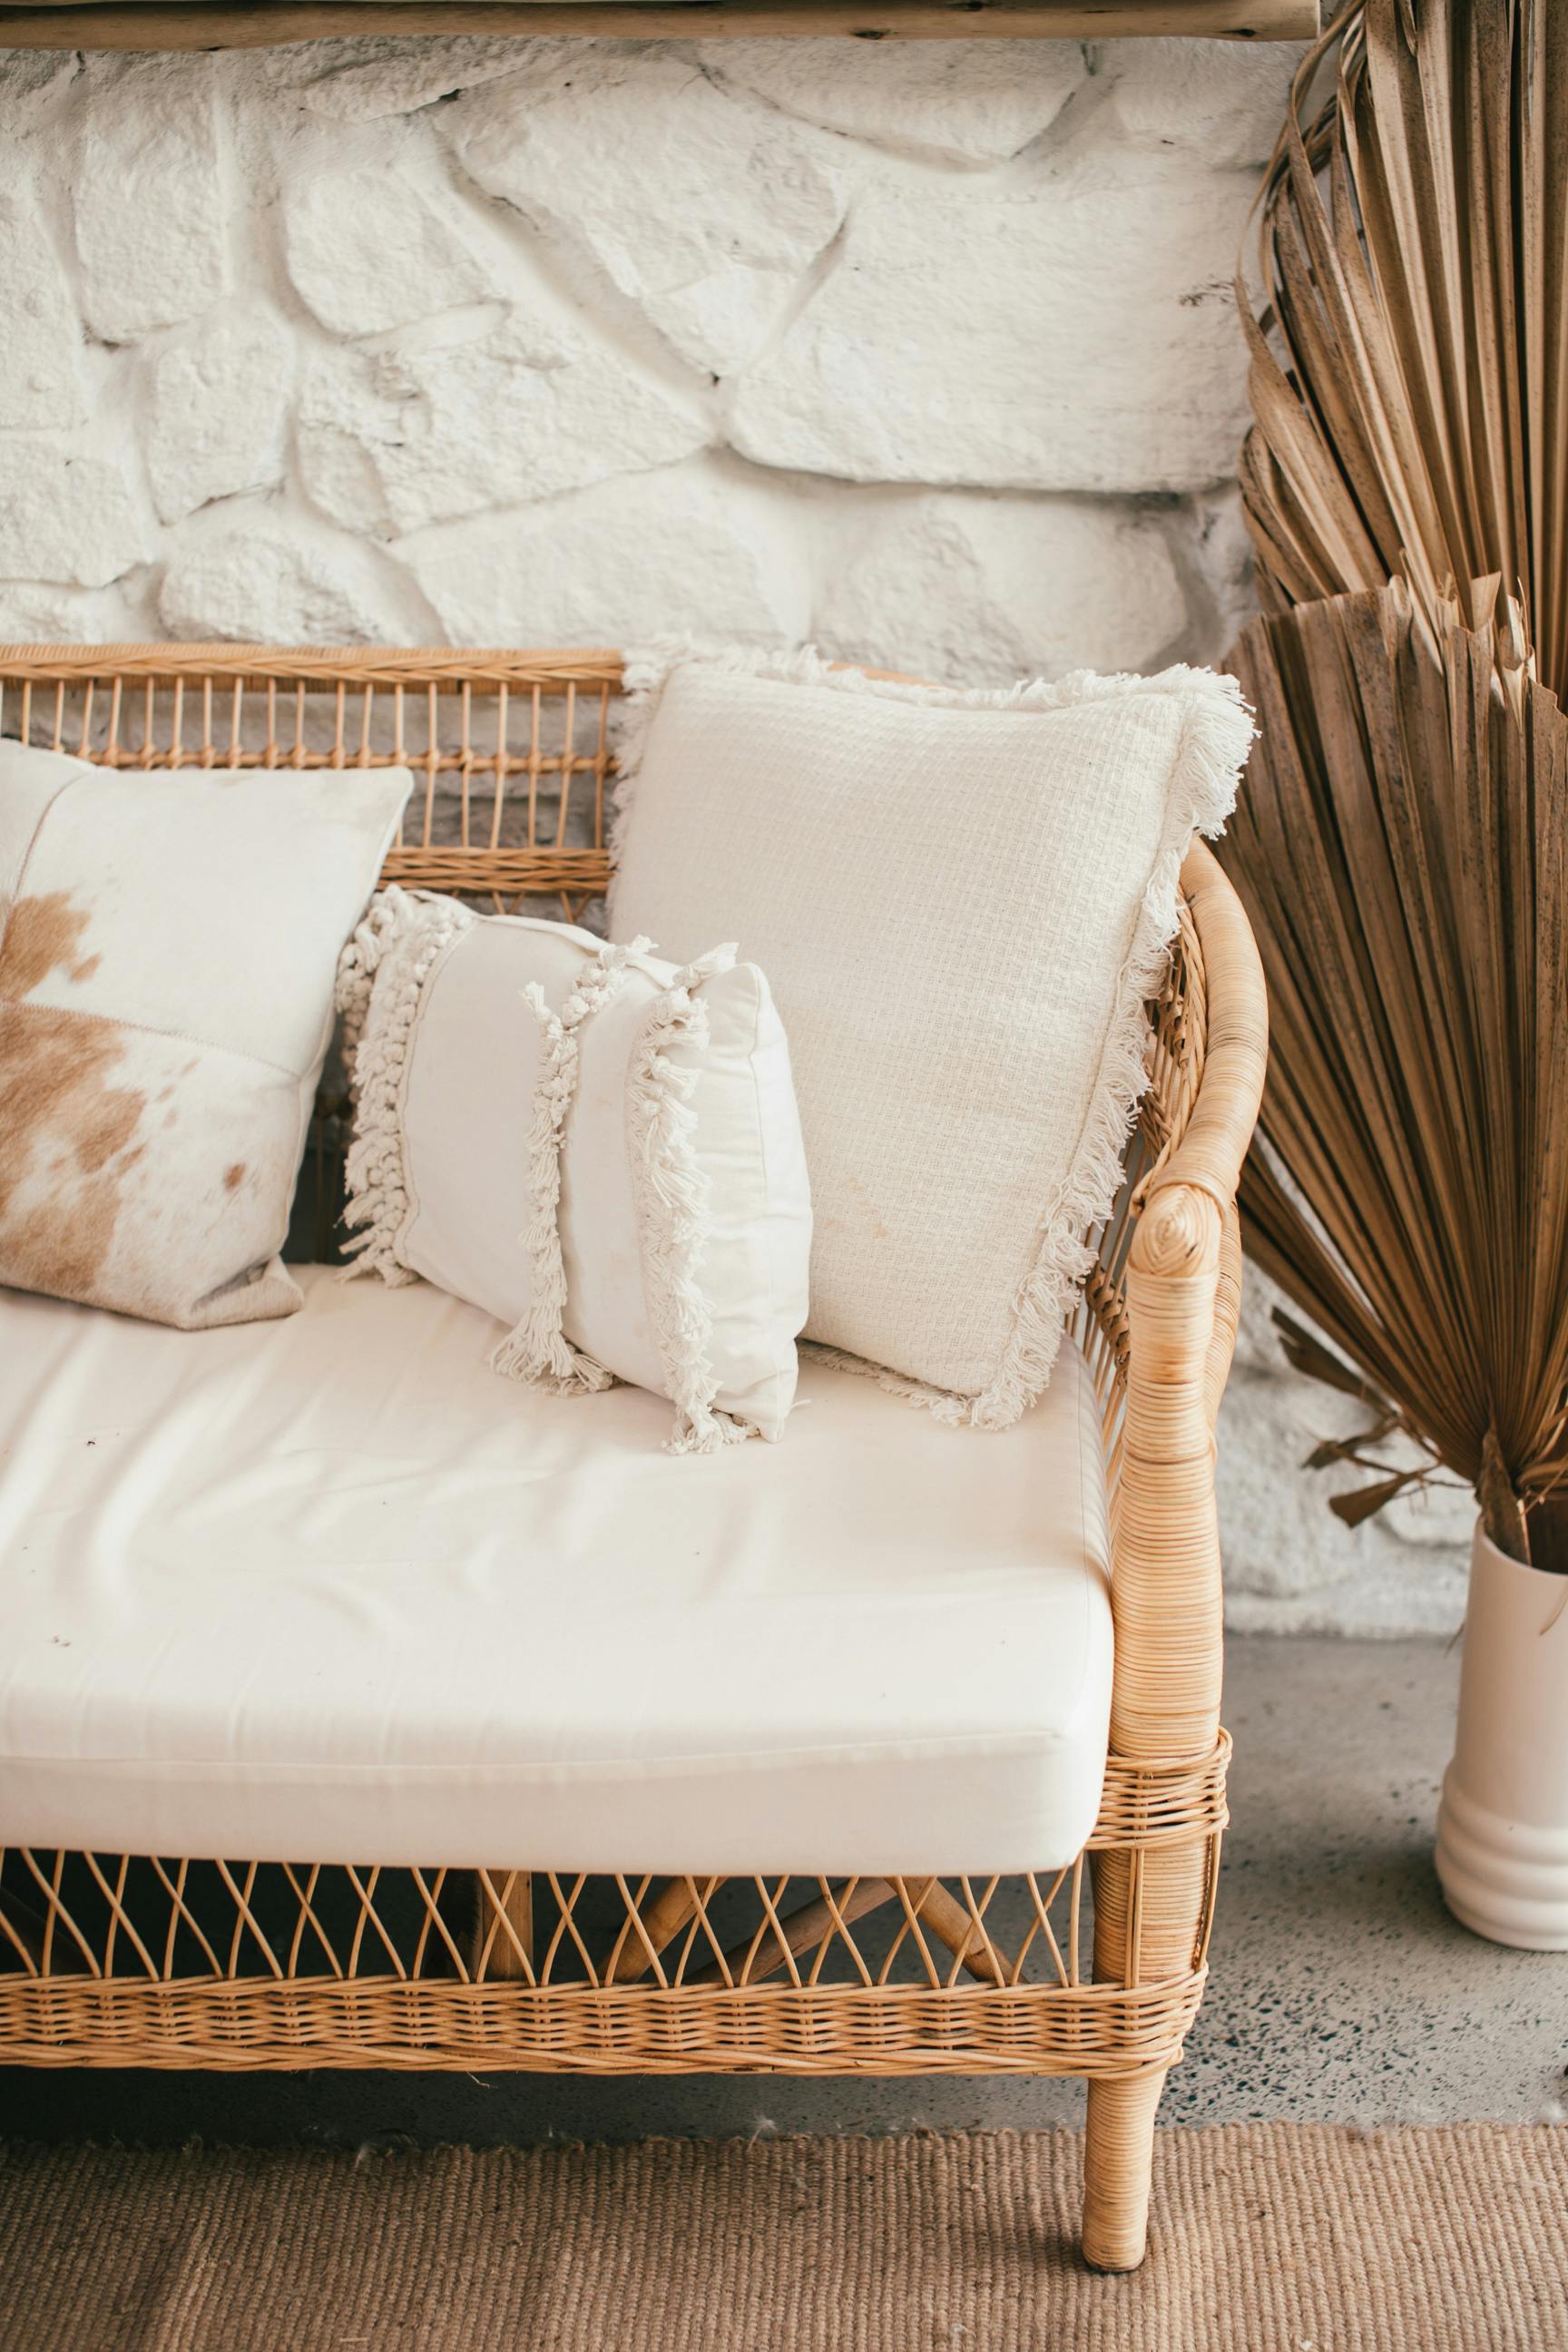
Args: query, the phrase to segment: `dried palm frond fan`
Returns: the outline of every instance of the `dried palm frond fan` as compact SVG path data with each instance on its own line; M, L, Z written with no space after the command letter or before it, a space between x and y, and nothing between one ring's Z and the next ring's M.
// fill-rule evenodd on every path
M1255 417L1242 475L1266 610L1231 656L1262 729L1224 858L1258 931L1272 1001L1273 1055L1258 1138L1242 1192L1250 1252L1330 1343L1280 1317L1298 1367L1362 1397L1372 1416L1365 1439L1316 1455L1373 1464L1395 1429L1477 1490L1487 1536L1512 1558L1568 1570L1568 725L1557 703L1568 666L1568 21L1550 38L1550 0L1357 0L1304 60L1260 206L1267 306L1249 322ZM1353 1523L1421 1475L1390 1462L1334 1507Z
M1512 1557L1568 1568L1559 1496L1568 1468L1568 722L1525 666L1516 609L1500 598L1498 618L1472 630L1450 604L1431 624L1401 586L1321 601L1248 628L1235 660L1262 730L1226 854L1262 946L1271 1001L1272 1065L1262 1129L1243 1188L1251 1255L1358 1370L1352 1382L1307 1331L1287 1325L1287 1349L1300 1369L1353 1388L1373 1410L1373 1441L1399 1427L1478 1491L1488 1536ZM1390 1498L1412 1474L1394 1472L1341 1502L1352 1519Z
M1237 285L1252 362L1249 389L1255 421L1243 454L1242 487L1265 607L1281 608L1403 577L1430 614L1439 598L1495 574L1519 597L1538 676L1562 695L1568 681L1568 27L1561 0L1353 0L1303 59L1258 204L1263 307L1256 318Z

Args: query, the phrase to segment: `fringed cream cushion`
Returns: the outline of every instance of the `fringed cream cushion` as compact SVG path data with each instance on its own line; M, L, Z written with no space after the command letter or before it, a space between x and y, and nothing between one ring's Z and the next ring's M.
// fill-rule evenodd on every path
M603 1389L616 1378L667 1395L676 1407L672 1450L705 1453L754 1432L776 1439L793 1403L810 1246L810 1198L784 1034L762 973L720 947L679 968L650 954L646 940L614 948L575 927L520 918L477 917L451 898L390 889L379 898L342 958L339 983L358 1100L348 1180L356 1265L395 1283L418 1274L512 1327L491 1360L512 1378L558 1391Z
M279 1259L312 1103L331 1031L334 971L342 943L362 915L412 781L407 771L140 770L130 777L68 755L0 742L0 1283L191 1329L289 1315L301 1296Z
M1047 1380L1068 1307L1092 1259L1084 1236L1112 1208L1131 1116L1144 1084L1145 1012L1176 927L1178 868L1194 832L1220 830L1253 732L1235 681L1182 667L1148 679L1089 676L975 695L878 679L817 658L665 645L629 659L611 933L653 932L670 954L689 954L721 924L738 930L767 971L789 1033L816 1213L807 1337L885 1369L946 1417L995 1429L1013 1422Z

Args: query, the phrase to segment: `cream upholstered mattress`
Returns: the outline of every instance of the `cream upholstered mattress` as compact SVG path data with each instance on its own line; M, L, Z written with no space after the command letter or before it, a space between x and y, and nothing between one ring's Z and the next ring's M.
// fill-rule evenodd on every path
M503 1381L483 1366L497 1327L432 1286L392 1290L305 1269L306 1307L292 1318L188 1334L10 1292L0 1302L0 1843L203 1856L695 1873L1004 1871L1066 1864L1093 1826L1105 1758L1112 1650L1099 1421L1082 1359L1066 1348L1040 1406L1003 1435L943 1429L870 1381L805 1361L800 1406L781 1443L678 1460L661 1452L668 1405L637 1389L555 1400Z

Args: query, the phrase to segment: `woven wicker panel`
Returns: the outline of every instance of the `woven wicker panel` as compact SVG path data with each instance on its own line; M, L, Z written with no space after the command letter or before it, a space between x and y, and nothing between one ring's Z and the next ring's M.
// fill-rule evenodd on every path
M14 1849L0 1857L0 2047L17 2063L116 2064L133 2045L142 2063L498 2065L608 2071L716 2065L812 2070L837 2065L1090 2072L1173 2056L1200 1993L1213 1885L1180 1978L1140 1986L1132 1954L1121 1986L1086 1982L1089 1903L1087 1853L1058 1874L1005 1879L685 1879L212 1862ZM1149 1771L1112 1760L1092 1850L1200 1838L1217 1864L1227 1745L1200 1765Z
M1112 2079L1173 2063L1202 2000L1204 1972L1173 1983L1129 1990L1108 1984L1013 1991L762 1988L754 1990L643 1987L605 1990L332 1980L132 1986L121 1980L77 1986L60 1979L0 1990L0 2053L7 2064L283 2072L321 2068L632 2074L708 2072L809 2074L1016 2074Z
M127 771L155 766L331 768L407 764L416 779L405 817L383 874L385 880L482 897L500 908L547 895L570 920L605 887L605 797L612 768L607 725L620 666L614 654L296 652L215 646L0 647L0 734Z

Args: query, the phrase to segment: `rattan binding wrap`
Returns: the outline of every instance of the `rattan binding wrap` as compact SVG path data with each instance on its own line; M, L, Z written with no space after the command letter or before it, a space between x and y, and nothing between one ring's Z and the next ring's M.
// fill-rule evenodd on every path
M315 1864L27 1853L7 1855L0 1896L0 2061L43 2065L371 2066L635 2072L698 2069L1079 2074L1091 2081L1086 2251L1105 2268L1129 2267L1142 2256L1153 2105L1201 1999L1225 1810L1219 1563L1214 1505L1214 1423L1237 1332L1240 1264L1235 1194L1262 1086L1267 1031L1258 955L1233 892L1206 850L1194 845L1184 867L1182 928L1152 1021L1149 1088L1127 1158L1128 1181L1074 1323L1095 1378L1110 1482L1116 1643L1111 1743L1099 1825L1087 1851L1057 1875L998 1880L606 1880ZM618 658L611 653L310 651L161 646L0 648L0 732L119 768L409 764L416 785L385 876L504 907L544 900L574 920L607 882L605 810Z

